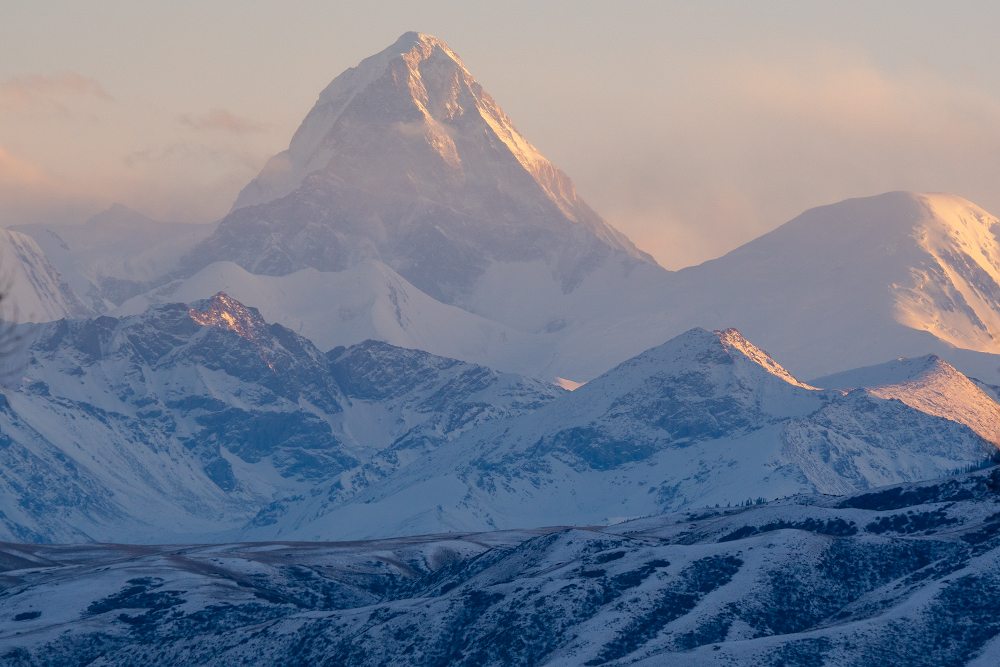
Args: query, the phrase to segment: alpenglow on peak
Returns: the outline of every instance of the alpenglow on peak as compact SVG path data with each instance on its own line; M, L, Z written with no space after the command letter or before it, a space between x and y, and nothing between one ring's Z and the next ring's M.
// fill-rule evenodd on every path
M569 292L585 275L614 254L628 262L656 264L654 260L594 212L577 194L572 182L517 131L512 122L467 70L456 53L436 37L412 32L404 34L390 47L342 73L328 85L291 140L289 148L271 159L255 180L246 186L215 234L182 261L182 273L192 273L216 260L234 261L252 273L282 275L307 267L336 272L366 259L380 259L431 296L447 302L456 302L493 263L544 260Z

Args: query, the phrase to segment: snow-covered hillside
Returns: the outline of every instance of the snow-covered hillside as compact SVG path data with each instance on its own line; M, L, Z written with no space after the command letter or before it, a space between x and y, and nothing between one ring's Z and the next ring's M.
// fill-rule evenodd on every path
M905 193L890 193L816 208L720 258L674 273L620 254L594 265L570 292L553 277L553 267L547 260L491 262L455 304L504 326L521 332L523 342L511 347L517 362L504 357L504 367L547 378L562 377L577 381L587 381L636 354L693 327L720 328L735 327L779 357L798 377L813 377L890 359L934 354L962 372L991 384L1000 384L1000 348L992 341L1000 315L1000 246L993 235L1000 222L971 203L954 196ZM448 255L455 251L446 243L432 240L426 247ZM362 249L368 243L353 239L344 248ZM462 356L480 363L491 363L490 358Z
M12 322L45 322L67 317L84 317L92 312L77 297L38 245L31 237L16 231L0 230L0 292L4 297L0 305L0 318Z
M832 389L868 388L873 394L886 399L897 399L921 411L943 417L967 425L985 440L1000 446L1000 408L995 397L991 396L980 386L934 355L928 355L917 359L901 359L877 365L843 372L811 381L819 386Z
M255 274L284 275L307 267L336 272L366 259L379 259L430 296L480 313L487 304L474 300L473 286L491 268L514 278L521 263L542 262L545 282L568 294L605 262L634 266L656 263L589 208L578 196L570 180L527 141L446 44L428 35L407 32L392 46L340 75L324 91L285 151L271 160L256 180L249 184L214 234L182 260L179 276L186 277L217 261L232 261Z
M5 538L23 541L144 541L394 536L436 530L599 523L676 508L809 492L842 493L888 483L928 478L978 462L996 449L979 436L996 416L996 404L953 370L949 380L969 391L951 393L928 381L897 384L890 398L885 387L850 391L818 389L800 382L736 332L694 330L637 357L572 392L535 380L374 340L321 352L307 339L278 324L267 324L258 312L221 293L209 301L155 305L139 315L56 322L22 327L28 354L0 412L0 500ZM964 423L936 416L952 412Z
M648 518L609 527L441 535L363 543L265 543L148 547L113 545L0 545L3 593L0 597L0 656L16 667L93 664L120 667L136 664L299 667L305 665L591 665L937 667L944 665L996 666L1000 640L994 593L1000 586L1000 475L995 470L845 497L808 496L748 507L691 511Z
M965 374L1000 385L1000 319L1000 251L998 219L969 202L951 195L895 192L818 207L718 259L672 273L647 266L615 268L613 262L606 263L572 293L556 297L544 278L545 266L525 263L515 271L489 269L475 286L474 311L526 330L558 329L558 341L545 373L585 381L650 347L694 327L715 329L736 328L778 357L796 376L809 378L896 358L935 354Z
M683 507L737 504L749 498L773 498L808 492L841 494L887 484L931 478L984 460L998 451L968 426L939 416L949 399L974 427L992 422L997 405L978 401L982 391L941 397L930 413L921 411L928 394L917 386L905 403L894 398L905 393L905 386L886 399L873 390L821 390L799 382L736 331L712 332L697 328L632 359L539 410L520 417L486 424L430 451L398 441L360 471L344 471L329 494L304 502L284 523L246 536L290 539L352 539L426 532L534 527L548 524L591 525Z
M0 536L16 541L155 541L218 537L248 525L267 525L286 503L295 503L341 471L356 467L401 437L433 443L446 441L480 423L533 410L563 392L552 385L375 341L322 354L308 340L277 324L266 324L257 312L222 294L192 306L165 303L133 317L62 321L22 328L29 356L18 368L24 377L5 393L0 412Z

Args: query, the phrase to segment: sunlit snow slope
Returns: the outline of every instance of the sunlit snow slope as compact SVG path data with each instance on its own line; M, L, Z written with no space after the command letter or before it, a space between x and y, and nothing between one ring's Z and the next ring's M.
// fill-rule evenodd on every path
M811 381L819 386L834 389L868 388L872 393L883 398L899 400L919 410L965 424L986 440L1000 446L1000 405L977 384L934 355L930 355L915 359L901 359L874 366L839 373Z
M798 377L815 377L900 357L920 357L932 352L964 373L994 384L1000 383L1000 289L1000 222L974 204L953 195L896 192L814 208L763 236L719 258L672 274L655 289L631 292L625 297L634 304L637 315L603 319L599 316L568 333L558 347L553 373L582 380L602 370L594 351L603 340L605 359L619 361L694 326L713 328L734 327L779 358Z

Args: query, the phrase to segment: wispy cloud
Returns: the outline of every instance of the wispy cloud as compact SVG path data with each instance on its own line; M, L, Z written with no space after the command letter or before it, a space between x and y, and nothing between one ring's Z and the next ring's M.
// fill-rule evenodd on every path
M0 106L17 111L31 111L41 109L47 109L65 113L69 111L68 102L74 99L86 99L110 102L114 100L98 81L73 72L66 72L48 76L37 74L29 74L0 81Z
M178 122L189 127L199 130L216 130L240 135L257 132L263 132L269 129L267 125L246 117L236 115L224 109L217 108L202 114L185 113L178 116Z
M42 183L46 180L43 172L38 167L11 154L0 145L0 189L11 187L32 186Z

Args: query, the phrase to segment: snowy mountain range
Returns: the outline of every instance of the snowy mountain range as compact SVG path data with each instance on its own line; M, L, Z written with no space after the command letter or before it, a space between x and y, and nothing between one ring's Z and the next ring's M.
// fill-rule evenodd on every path
M479 422L534 409L563 391L552 385L374 341L324 354L304 338L279 325L267 325L258 313L220 294L210 301L152 307L141 316L66 321L21 328L29 345L19 384L8 391L0 415L4 446L0 452L0 521L5 538L28 541L149 541L224 534L257 520L343 470L355 467L400 438L446 441Z
M982 461L998 444L1000 353L993 338L1000 321L1000 221L965 200L947 195L894 193L817 208L723 257L677 272L665 271L589 208L566 177L525 139L447 45L428 35L407 33L390 47L337 77L324 91L290 143L240 195L230 214L214 226L159 223L119 205L81 225L33 226L5 232L11 271L10 302L32 326L21 326L22 353L11 358L0 429L12 444L0 477L6 537L37 540L277 537L373 537L427 531L603 522L684 507L811 492L842 493L933 477ZM382 368L379 382L425 377L391 399L351 394L355 354ZM48 479L38 501L25 499L36 479ZM788 372L731 327L775 353ZM846 369L902 357L911 359L845 373ZM449 400L426 403L450 381ZM485 386L461 384L465 375L490 379Z
M7 540L152 542L193 540L366 538L443 531L601 523L683 507L738 503L749 497L780 497L803 492L843 493L885 484L931 478L980 463L994 452L1000 409L981 389L942 361L917 379L868 390L821 390L801 383L736 332L694 330L646 352L572 392L529 378L372 340L322 353L308 340L221 293L208 301L154 305L139 315L72 320L21 327L27 356L0 412L0 529Z
M85 224L18 227L34 239L64 280L94 315L138 299L120 312L136 314L150 303L203 299L222 290L308 337L323 350L371 338L544 379L591 380L625 360L694 327L739 330L778 356L797 377L817 377L894 358L935 354L968 376L1000 386L1000 350L994 340L1000 320L999 220L962 198L937 194L891 193L817 208L718 259L672 273L661 268L584 204L565 175L538 153L444 43L427 35L407 33L390 47L337 77L324 91L290 142L241 193L230 215L214 226L158 223L118 205ZM28 279L17 279L19 311L41 320L85 313L55 304Z
M0 541L0 663L5 665L304 664L995 665L1000 626L995 619L1000 510L1000 458L1000 220L958 196L895 192L816 208L718 259L674 272L665 270L589 207L566 176L527 141L446 44L428 35L409 33L332 81L283 150L242 191L227 216L211 226L158 222L118 204L82 224L30 225L0 232Z
M598 528L552 528L494 533L463 533L359 543L255 543L148 547L120 545L0 545L3 591L0 602L0 656L11 666L176 664L221 667L255 664L295 667L320 664L393 665L814 665L927 667L996 665L1000 628L995 611L995 592L1000 585L1000 475L995 470L841 497L807 496L737 508L681 512Z
M595 525L687 507L736 504L750 498L777 498L803 493L843 494L899 482L935 478L996 455L1000 407L971 381L941 361L915 379L851 391L818 389L795 380L780 365L733 330L716 333L697 328L629 360L582 387L530 413L485 424L429 451L422 443L397 442L362 469L342 472L331 493L315 497L263 535L269 539L366 539L404 534L538 527L553 522L563 525Z

